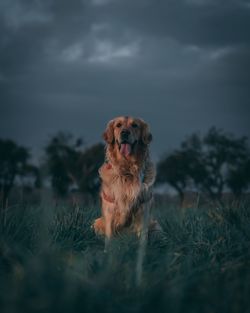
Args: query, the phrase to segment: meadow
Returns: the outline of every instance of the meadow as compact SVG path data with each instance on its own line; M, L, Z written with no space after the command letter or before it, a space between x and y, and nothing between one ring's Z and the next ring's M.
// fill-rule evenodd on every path
M36 206L26 205L11 206L1 212L0 243L0 313L31 312L134 312L168 312L241 313L250 312L250 203L242 201L239 205L229 205L225 207L193 208L182 210L168 203L159 205L153 211L162 228L162 232L150 233L143 262L141 285L136 285L136 270L139 242L135 236L122 234L113 239L107 252L104 252L104 239L96 237L90 225L100 212L98 206L62 206L54 207L48 204Z

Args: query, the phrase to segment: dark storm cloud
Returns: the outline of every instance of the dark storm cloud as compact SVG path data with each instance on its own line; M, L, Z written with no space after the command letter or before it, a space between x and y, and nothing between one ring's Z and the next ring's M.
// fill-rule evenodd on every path
M12 1L2 0L0 6L0 95L1 106L0 129L2 136L12 137L20 142L37 148L45 143L48 135L60 129L66 129L77 134L82 134L90 144L98 140L107 120L116 115L129 114L143 117L151 123L155 137L154 149L156 155L177 145L184 136L193 131L206 129L213 124L239 134L248 133L250 53L250 1L176 0L139 0L135 1L109 0L78 0L70 2L65 0L43 1L16 0Z
M195 1L189 0L167 0L149 1L110 1L110 5L102 6L99 10L99 14L104 20L109 21L111 15L114 22L122 27L125 25L129 28L156 37L170 37L182 42L187 43L201 45L210 45L214 46L228 44L242 43L250 40L248 33L250 25L249 2L237 0L233 1L207 1L199 0Z

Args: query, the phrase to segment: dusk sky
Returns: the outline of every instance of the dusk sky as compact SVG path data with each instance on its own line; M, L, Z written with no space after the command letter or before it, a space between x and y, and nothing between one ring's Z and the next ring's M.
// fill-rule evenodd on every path
M250 1L244 0L63 0L0 0L0 137L14 139L20 144L27 146L39 157L50 136L61 130L65 130L84 138L88 145L99 142L107 121L118 115L130 115L143 118L150 124L154 139L152 146L152 154L156 158L178 146L185 137L195 131L204 132L214 125L237 135L250 135Z

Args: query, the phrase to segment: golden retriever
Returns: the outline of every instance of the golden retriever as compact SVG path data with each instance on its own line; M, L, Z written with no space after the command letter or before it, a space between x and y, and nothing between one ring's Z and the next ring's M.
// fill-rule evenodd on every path
M151 206L152 198L152 187L155 180L156 172L155 167L150 159L149 152L149 145L152 140L152 135L150 132L148 124L140 118L127 117L119 117L115 118L108 123L105 131L103 137L106 142L106 160L99 170L99 174L101 179L101 190L100 192L102 216L94 221L93 227L96 233L104 235L108 238L125 229L128 229L140 235L143 229L143 225L145 218L145 210ZM150 221L151 228L155 226L158 222Z

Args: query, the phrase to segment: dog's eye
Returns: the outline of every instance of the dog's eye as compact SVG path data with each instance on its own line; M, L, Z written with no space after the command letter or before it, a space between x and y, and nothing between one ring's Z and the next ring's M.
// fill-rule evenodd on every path
M133 123L130 125L134 128L137 128L139 126L135 123Z
M121 123L117 123L116 126L118 128L119 128L123 125Z

